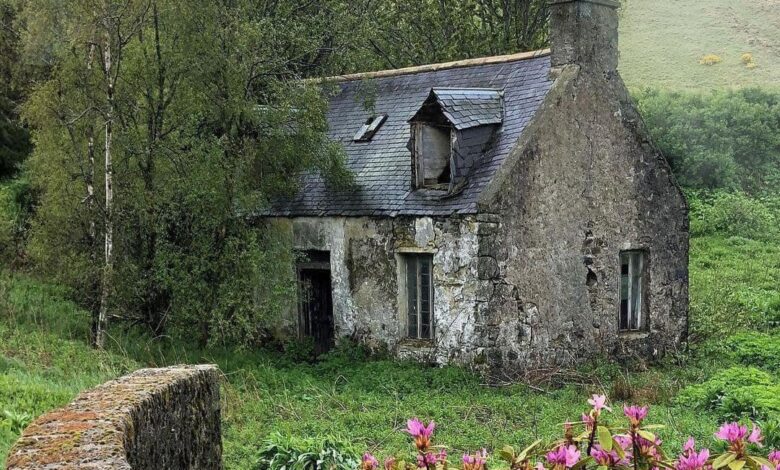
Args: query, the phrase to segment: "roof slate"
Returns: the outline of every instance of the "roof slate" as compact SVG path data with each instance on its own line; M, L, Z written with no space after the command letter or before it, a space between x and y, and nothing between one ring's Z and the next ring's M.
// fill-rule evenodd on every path
M350 80L337 83L338 92L330 98L328 111L329 137L342 145L346 153L348 167L354 172L357 188L349 191L329 189L318 174L304 174L300 190L295 197L274 201L263 215L272 216L380 216L419 215L440 216L477 213L477 197L501 165L536 112L551 86L549 56L526 59L372 78L370 88L375 95L374 110L364 110L362 80ZM433 91L444 106L460 114L452 117L454 125L496 124L496 94L500 102L502 97L497 90L503 94L503 121L492 143L476 165L465 187L456 195L443 198L441 192L411 189L412 171L411 153L407 146L411 134L409 121ZM355 133L371 115L388 114L387 120L369 142L353 142ZM501 109L499 105L497 122L501 122Z
M477 88L434 88L426 101L438 103L444 115L456 129L460 130L483 125L500 124L502 120L502 101L501 90Z

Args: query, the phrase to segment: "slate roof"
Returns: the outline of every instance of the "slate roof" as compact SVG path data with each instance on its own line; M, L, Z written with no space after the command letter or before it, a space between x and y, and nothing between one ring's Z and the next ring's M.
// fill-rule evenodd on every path
M355 175L357 189L348 191L333 191L328 188L318 174L304 174L300 192L293 198L274 201L263 216L376 216L473 214L477 212L477 198L516 143L548 92L552 83L549 78L550 58L545 52L483 59L458 63L436 65L340 77L337 84L337 92L329 101L328 117L330 138L342 144L347 156L347 163ZM475 121L496 122L496 89L503 94L503 121L490 145L467 179L467 185L455 195L442 198L442 192L411 189L412 173L411 153L407 146L410 136L410 120L433 92L451 112L453 121L460 125L470 125ZM369 117L387 113L387 120L369 142L354 142L353 137ZM364 110L363 98L367 88L375 95L374 111ZM453 89L491 89L472 93L459 93ZM369 87L362 86L367 79L372 82ZM474 99L477 94L486 99Z
M443 113L456 129L461 130L482 125L502 124L502 91L497 89L481 88L433 88L426 102L437 102Z

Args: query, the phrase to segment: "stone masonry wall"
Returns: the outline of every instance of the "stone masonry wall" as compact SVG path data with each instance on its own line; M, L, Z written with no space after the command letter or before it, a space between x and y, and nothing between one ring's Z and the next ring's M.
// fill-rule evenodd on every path
M177 366L159 369L143 369L80 394L67 406L39 417L27 428L11 450L6 464L9 470L70 469L222 469L220 420L219 373L215 366Z

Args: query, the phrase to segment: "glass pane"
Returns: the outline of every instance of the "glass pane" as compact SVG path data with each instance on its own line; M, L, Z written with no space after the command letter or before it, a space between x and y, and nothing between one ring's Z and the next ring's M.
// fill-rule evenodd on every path
M621 254L621 272L620 295L620 310L619 327L621 330L625 330L629 328L629 257L624 254Z
M408 310L408 336L411 338L417 338L418 336L417 287L417 266L416 259L413 257L409 256L405 258L407 275L406 277L408 304L407 306Z
M430 299L431 283L431 262L429 258L419 258L420 280L420 330L420 338L430 338L431 298Z
M642 253L632 253L632 282L631 293L632 297L631 302L632 309L631 328L637 330L642 328L641 320L642 284L643 262Z

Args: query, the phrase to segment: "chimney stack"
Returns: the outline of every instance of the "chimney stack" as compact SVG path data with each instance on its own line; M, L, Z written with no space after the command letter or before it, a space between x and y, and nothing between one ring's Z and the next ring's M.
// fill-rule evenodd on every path
M550 34L552 54L552 66L557 67L573 64L579 65L582 69L598 73L602 73L609 77L616 73L618 65L618 9L620 5L617 0L550 0Z

